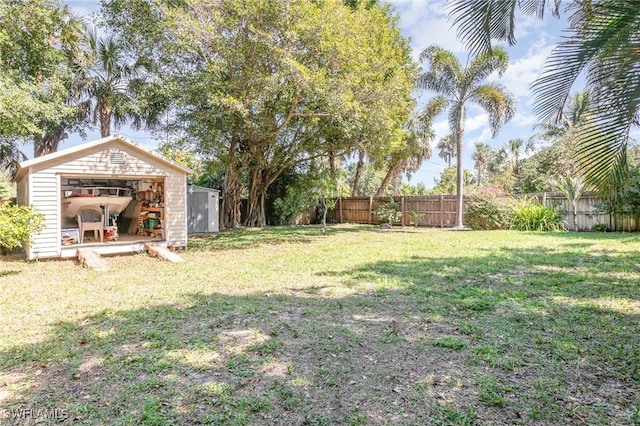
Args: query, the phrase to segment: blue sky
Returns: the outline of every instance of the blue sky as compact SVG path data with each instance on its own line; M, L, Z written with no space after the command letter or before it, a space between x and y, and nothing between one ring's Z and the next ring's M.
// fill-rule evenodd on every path
M475 142L486 142L496 149L514 138L528 139L533 133L532 126L537 122L531 111L531 96L530 85L538 75L546 58L561 37L561 31L566 25L564 19L557 20L549 15L542 20L531 17L518 17L516 30L517 44L511 47L504 45L508 52L510 59L509 69L501 78L496 77L517 99L517 112L514 118L505 126L495 139L491 137L486 113L478 107L471 106L467 117L463 160L465 169L473 169L471 156ZM455 53L464 65L468 56L463 46L457 39L447 15L447 2L443 0L388 0L396 9L400 17L400 24L404 35L410 38L415 60L423 49L432 44L437 44ZM434 180L446 166L435 149L431 158L425 161L420 170L413 175L410 182L416 184L421 182L431 188L434 184ZM126 136L135 142L153 148L156 143L149 133L138 132L125 127L116 132ZM99 2L92 0L71 0L66 1L74 11L87 15L99 9ZM434 127L437 135L432 145L448 133L448 124L444 115L435 120ZM73 146L84 141L77 135L70 135L70 138L62 143L60 149ZM417 93L419 108L429 99L432 94L426 93ZM99 139L99 131L88 132L87 140ZM581 87L576 87L575 91L581 90Z

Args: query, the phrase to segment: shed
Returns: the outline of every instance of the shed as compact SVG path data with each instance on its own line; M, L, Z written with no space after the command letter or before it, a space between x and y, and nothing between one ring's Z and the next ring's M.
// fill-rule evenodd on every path
M211 233L219 232L219 190L193 185L188 186L187 200L188 234Z
M40 233L33 235L31 244L25 248L28 259L64 257L76 257L78 248L89 245L100 254L124 253L144 250L144 244L150 241L169 247L186 247L187 241L186 190L186 177L191 170L169 159L152 153L121 136L111 136L22 162L14 179L17 184L17 204L35 206L45 217L44 228ZM100 226L100 239L97 232L83 233L87 238L80 238L82 219L87 220L87 213L102 218L104 226Z

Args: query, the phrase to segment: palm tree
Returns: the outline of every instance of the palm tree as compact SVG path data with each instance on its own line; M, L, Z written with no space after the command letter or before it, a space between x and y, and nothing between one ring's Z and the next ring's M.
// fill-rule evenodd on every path
M508 57L505 51L497 48L490 52L484 52L474 57L464 69L453 53L433 44L420 54L421 62L427 61L429 65L428 70L419 77L418 86L436 92L438 95L428 103L423 114L426 119L431 119L448 108L448 118L450 129L456 141L457 179L457 209L456 228L463 228L463 184L462 145L468 103L472 102L477 104L489 113L489 123L494 137L505 122L512 118L515 112L515 102L511 94L499 83L485 83L486 78L496 71L500 76L507 69Z
M456 142L454 136L449 134L444 137L440 139L436 147L439 151L439 157L447 162L448 167L451 167L451 160L456 157Z
M474 163L476 171L476 180L478 187L481 187L483 183L483 176L486 174L488 166L492 160L493 156L493 151L489 145L485 143L475 143L475 150L472 156Z
M430 126L430 121L421 120L417 117L411 117L408 122L406 127L403 131L404 144L403 148L391 154L390 164L389 168L378 189L375 196L381 196L384 192L391 181L395 179L399 180L402 172L406 173L409 176L420 168L424 160L430 158L432 154L430 142L433 138L434 134Z
M509 164L511 165L512 175L518 176L521 163L524 156L534 151L534 147L533 142L530 140L526 143L519 138L509 140L505 146L501 150L500 156Z
M626 160L630 129L639 124L640 96L640 72L640 51L637 46L637 41L640 36L640 10L636 0L610 0L590 1L574 0L567 5L570 12L569 23L562 40L547 59L542 74L534 83L535 101L535 111L542 122L555 123L560 122L562 109L577 78L582 74L586 75L592 113L586 119L579 132L580 142L577 154L584 176L591 183L602 188L621 183L626 172ZM513 45L516 41L514 35L514 15L517 7L526 14L536 14L542 18L547 7L555 16L559 15L560 0L534 0L526 3L519 0L479 1L456 0L452 6L453 23L458 26L458 35L475 51L491 50L491 39L506 40Z
M87 43L92 60L84 71L86 77L85 92L88 97L89 109L93 124L99 124L102 137L109 136L112 124L116 130L129 120L133 121L134 126L139 127L141 122L141 116L136 110L134 101L130 90L132 85L141 81L142 73L144 66L139 60L132 64L126 61L125 52L122 44L113 36L98 38L94 29L87 29Z
M573 229L578 232L577 209L578 203L584 191L584 182L579 177L569 176L565 176L558 181L552 182L552 185L562 193L569 201L572 207Z
M28 159L26 155L20 150L16 140L0 137L0 173L6 174L9 178L13 178L17 172L19 163Z

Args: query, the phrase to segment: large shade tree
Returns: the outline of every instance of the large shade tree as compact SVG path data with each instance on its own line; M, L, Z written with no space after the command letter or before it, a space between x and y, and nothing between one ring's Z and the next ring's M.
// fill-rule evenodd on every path
M407 40L402 37L397 20L388 7L369 2L354 2L348 6L341 1L310 2L305 0L266 2L262 1L196 0L190 2L120 1L106 2L105 15L109 23L126 38L132 51L154 60L163 87L173 87L173 122L200 153L216 162L225 170L223 221L228 227L239 224L239 200L244 191L248 199L248 212L244 225L259 226L266 224L265 210L267 190L286 169L321 157L335 158L354 151L357 141L365 141L369 145L404 142L397 136L414 108L411 92L417 73Z
M73 69L78 54L82 31L82 22L63 2L56 0L31 0L21 1L0 2L0 168L14 171L20 158L24 158L19 144L34 139L34 152L36 156L55 150L57 143L49 140L48 135L56 133L62 137L63 133L59 131L60 123L74 119L76 111L67 101L74 74Z
M472 102L484 109L489 114L489 124L494 138L502 125L512 118L515 112L515 102L511 94L500 84L486 81L491 74L496 72L500 75L507 69L508 57L505 51L497 48L492 51L486 51L474 57L467 66L463 67L453 53L433 44L421 53L420 60L426 63L426 71L420 75L418 82L419 87L433 91L437 94L427 105L423 116L427 121L447 110L450 130L456 141L457 179L456 189L457 199L456 227L463 228L463 177L463 137L468 105Z
M588 1L574 0L567 3L568 25L563 37L547 60L540 76L534 83L536 113L542 122L557 123L561 121L563 108L579 75L586 75L586 82L592 114L586 120L581 129L577 156L586 179L591 183L605 189L624 181L630 130L639 123L638 114L640 105L640 50L637 43L640 38L640 9L636 0L596 0ZM507 40L512 46L515 42L516 11L542 18L547 10L557 17L560 11L560 0L535 0L524 2L517 0L480 0L476 1L456 0L452 6L451 13L461 39L476 52L490 51L492 40Z

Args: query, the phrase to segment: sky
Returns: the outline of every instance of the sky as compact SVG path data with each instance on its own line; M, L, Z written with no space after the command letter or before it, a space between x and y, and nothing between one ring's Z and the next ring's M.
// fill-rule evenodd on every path
M465 169L474 169L471 157L476 142L484 142L496 149L506 144L510 139L519 138L526 140L535 132L531 127L536 124L536 119L532 112L532 102L530 85L538 76L546 58L561 37L561 30L566 27L565 19L556 19L549 14L542 20L532 17L520 16L516 22L516 36L517 42L515 46L502 45L509 53L509 68L500 78L496 74L489 79L503 84L515 97L517 104L517 112L510 122L506 124L495 138L491 138L487 114L477 106L469 106L465 127L463 164ZM436 44L453 52L464 65L467 61L468 55L464 47L457 39L447 13L447 2L443 0L387 0L396 10L400 18L399 22L404 36L409 38L416 62L420 52L430 45ZM428 189L434 186L434 180L446 167L445 161L440 158L435 147L439 139L448 134L449 126L445 114L436 118L434 125L436 136L432 142L433 154L411 178L409 182L414 185L422 182ZM137 132L125 126L121 130L111 132L122 134L138 144L154 149L157 143L148 132ZM99 9L99 2L92 0L67 0L71 9L86 16ZM98 131L90 131L85 141L78 135L73 134L61 144L60 150L101 137ZM426 92L416 93L419 110L434 94ZM575 87L573 91L579 91L583 87Z

